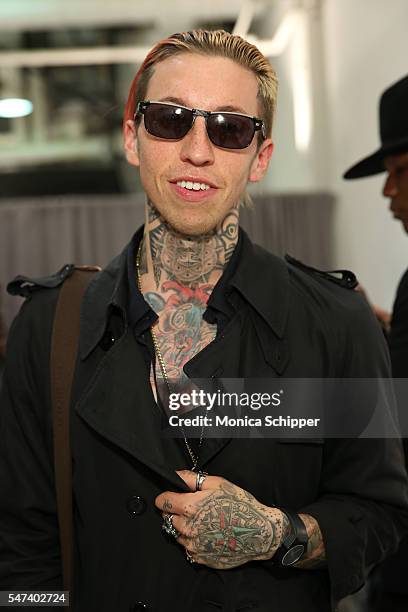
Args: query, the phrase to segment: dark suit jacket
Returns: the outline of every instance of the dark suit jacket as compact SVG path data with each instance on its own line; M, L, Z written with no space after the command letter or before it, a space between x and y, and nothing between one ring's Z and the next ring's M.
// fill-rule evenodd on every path
M388 339L391 358L393 378L398 379L408 379L408 269L401 278L398 288L393 308L390 333ZM381 586L386 592L405 594L408 608L408 583L406 578L408 547L408 537L401 542L398 552L387 560L381 567ZM406 436L408 432L408 414L407 410L408 386L405 381L398 380L396 383L399 413L403 434ZM406 464L408 467L408 438L404 437L403 442Z
M397 292L393 308L391 323L391 328L389 340L389 345L392 364L393 377L398 378L408 378L408 269L404 274L400 281Z
M207 439L202 447L201 464L211 474L221 475L252 493L264 504L286 507L315 516L322 530L327 552L327 570L277 569L271 561L255 562L225 572L187 563L183 549L174 541L163 536L160 513L154 508L154 497L164 490L183 491L187 489L174 470L189 467L182 444L158 436L160 417L150 389L147 366L141 344L144 332L129 325L126 250L92 281L83 302L81 318L81 340L72 405L72 435L75 538L75 610L82 612L126 612L137 609L183 611L239 610L325 612L334 602L363 585L367 569L395 549L408 527L407 479L399 443L393 440L295 440ZM240 261L225 291L235 313L219 337L185 366L188 377L372 377L389 375L389 358L382 336L363 298L326 276L285 262L254 246L244 234ZM52 462L52 433L49 384L49 351L54 310L61 278L54 277L33 281L29 296L11 330L0 414L0 588L56 588L62 585ZM114 342L102 342L107 328Z
M408 379L408 269L401 279L398 288L393 308L389 338L389 348L391 357L392 373L394 378ZM406 406L407 396L405 393L406 390L403 382L401 389L405 395L400 397L399 408L403 432L404 434L408 434L408 422ZM408 465L408 437L403 440L406 462Z

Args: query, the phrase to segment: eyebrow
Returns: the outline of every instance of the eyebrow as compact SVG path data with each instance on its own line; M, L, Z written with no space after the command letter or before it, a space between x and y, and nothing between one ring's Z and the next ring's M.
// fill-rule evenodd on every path
M253 116L241 107L233 105L223 105L218 107L210 112L218 112L222 111L227 112L234 112L241 113L246 115ZM167 97L157 99L157 102L168 102L178 104L187 108L193 108L180 98L169 96L165 96Z
M405 168L407 168L408 162L408 153L401 153L403 154L398 154L387 156L384 160L384 166L387 172L389 172Z

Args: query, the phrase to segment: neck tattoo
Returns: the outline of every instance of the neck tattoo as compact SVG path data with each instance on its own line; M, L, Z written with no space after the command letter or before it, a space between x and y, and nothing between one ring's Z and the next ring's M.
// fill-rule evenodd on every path
M167 280L175 281L185 287L192 287L203 283L215 285L232 255L238 239L238 209L231 209L214 231L206 235L190 237L182 235L169 226L152 206L148 203L144 238L145 246L142 251L140 271L142 275L150 271L154 272L155 290L160 290L162 283Z

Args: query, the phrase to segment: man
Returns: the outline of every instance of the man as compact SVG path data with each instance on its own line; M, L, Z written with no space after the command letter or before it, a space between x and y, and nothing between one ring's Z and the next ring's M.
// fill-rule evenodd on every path
M82 304L80 345L71 414L75 541L74 610L86 611L184 611L239 610L324 612L335 608L340 599L363 585L367 569L395 549L408 524L407 480L399 445L391 440L212 439L202 430L199 440L162 438L160 386L176 379L311 377L388 377L388 359L382 338L363 299L353 291L354 275L344 275L340 280L279 259L252 244L238 225L239 207L248 183L262 180L273 150L271 131L276 98L276 77L269 63L254 46L225 32L194 31L177 34L157 44L147 57L132 85L125 113L124 131L127 160L138 168L147 198L145 226L139 229L125 251L92 281ZM1 436L6 441L1 466L3 587L57 588L61 583L52 462L48 374L50 337L59 281L54 277L31 282L31 295L12 328L2 401Z
M345 173L344 178L351 179L374 175L383 172L387 172L382 194L390 200L390 209L395 219L401 221L404 229L408 233L408 75L391 85L382 95L380 102L380 121L381 147L376 152L354 165ZM408 269L400 281L391 317L382 309L373 306L374 311L387 332L393 374L393 378L408 378ZM404 611L408 608L408 590L405 573L406 559L408 548L408 540L405 539L396 555L383 565L376 574L380 584L381 593L376 604L376 610L381 611L391 609L395 612ZM402 418L406 422L404 415L406 410L405 399L399 403ZM403 438L406 462L408 454L407 438Z

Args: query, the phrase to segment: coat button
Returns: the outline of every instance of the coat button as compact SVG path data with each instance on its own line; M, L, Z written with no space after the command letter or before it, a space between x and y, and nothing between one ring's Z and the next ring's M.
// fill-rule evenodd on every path
M130 609L129 612L134 612L145 611L149 609L149 608L148 604L144 603L139 601L140 602L136 602Z
M110 331L107 331L102 338L100 342L100 346L104 351L108 351L113 345L115 341L115 337L113 335Z
M140 515L145 512L147 506L146 502L142 497L134 495L129 498L126 504L127 510L131 516L135 516ZM143 607L139 609L144 609Z

